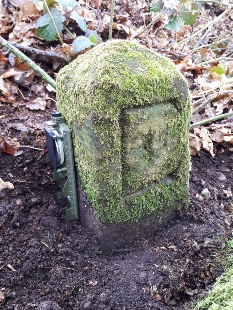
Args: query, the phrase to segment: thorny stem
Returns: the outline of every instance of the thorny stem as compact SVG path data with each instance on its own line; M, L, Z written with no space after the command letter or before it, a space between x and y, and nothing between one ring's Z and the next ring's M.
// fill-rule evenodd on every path
M18 49L12 45L3 38L0 35L0 45L6 48L12 52L15 55L29 66L39 75L55 89L56 89L56 82L43 70L34 62Z
M63 42L59 32L56 25L52 15L48 6L46 0L43 1L46 9L49 15L55 29L59 40L61 44L62 46L63 44Z
M216 121L220 119L227 118L225 117L233 116L233 112L229 112L231 113L227 113L212 117L196 123L190 125L190 129L209 123Z
M113 39L112 38L112 34L113 20L115 5L115 0L112 0L111 7L111 14L110 18L109 33L109 40Z

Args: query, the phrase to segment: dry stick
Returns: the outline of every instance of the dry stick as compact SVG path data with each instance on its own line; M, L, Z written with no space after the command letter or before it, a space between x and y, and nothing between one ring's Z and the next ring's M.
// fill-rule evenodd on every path
M152 20L141 32L137 34L137 36L141 35L143 33L148 29L158 20L159 20L159 19L162 15L162 14L160 11L159 15L155 16Z
M113 22L113 18L115 6L115 0L112 0L111 7L111 14L110 18L109 33L109 40L113 39L112 38L112 32Z
M192 105L196 105L201 102L202 102L201 105L194 109L193 108L192 114L196 114L195 113L200 111L202 109L209 103L214 100L215 100L220 97L226 95L231 94L233 93L232 89L231 91L225 91L212 96L203 102L202 103L203 99L198 100Z
M194 48L194 50L200 45L202 41L207 35L211 30L213 26L214 25L210 25L210 26L204 34L195 45Z
M190 125L190 129L209 123L216 121L220 119L221 119L225 118L229 116L233 116L233 112L229 112L231 113L226 113L221 115L215 116L205 120L195 123Z
M70 62L71 60L71 59L56 52L43 50L34 48L33 47L25 46L21 44L15 43L11 43L13 46L17 48L23 52L27 54L35 60L43 62L50 62L50 63L55 60L62 64L64 63L66 64Z
M233 58L231 57L218 57L220 58L215 58L201 63L198 65L202 66L200 65L205 65L213 62L217 62L223 60L230 60L228 61L233 60Z
M228 6L228 4L220 2L221 1L209 0L196 0L196 2L207 2L214 3L222 5Z
M226 14L232 9L232 4L230 7L217 17L212 21L210 22L201 29L189 37L177 43L178 45L183 44L189 41L200 33L205 29L210 27L212 25L217 22Z
M43 1L46 9L49 15L55 29L59 40L61 44L62 46L63 44L63 42L59 32L56 25L52 15L48 6L46 0Z
M29 58L23 53L15 47L13 46L3 38L0 35L0 45L6 48L12 52L15 56L19 58L29 66L38 74L55 89L56 89L56 82L43 70Z

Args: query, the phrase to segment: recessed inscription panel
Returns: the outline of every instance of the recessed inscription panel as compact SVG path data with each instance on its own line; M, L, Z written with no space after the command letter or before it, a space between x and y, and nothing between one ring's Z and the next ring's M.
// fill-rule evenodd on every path
M122 169L123 189L126 196L146 187L152 183L156 182L170 174L174 168L174 163L180 163L180 155L176 147L179 143L179 135L175 134L174 129L174 123L176 120L177 110L169 102L151 107L130 109L125 111L123 117L123 136L122 140L123 148L123 157Z

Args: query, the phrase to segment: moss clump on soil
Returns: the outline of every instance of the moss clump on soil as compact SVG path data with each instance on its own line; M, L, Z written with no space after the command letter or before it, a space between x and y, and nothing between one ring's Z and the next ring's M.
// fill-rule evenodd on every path
M210 292L208 296L203 301L199 302L196 308L196 309L201 310L232 310L233 308L233 266L225 272L222 276L218 278L213 288Z
M189 164L188 141L190 106L190 100L186 81L176 69L175 65L168 60L145 47L128 41L120 40L114 40L99 45L77 59L59 72L57 79L57 92L58 108L62 113L73 132L74 151L80 182L86 193L91 205L103 222L113 222L136 221L142 216L155 212L159 216L167 209L173 207L180 207L186 204L188 199L188 168ZM157 112L161 115L154 122L150 115ZM138 133L140 137L135 137L132 132ZM168 175L170 181L165 180L161 182ZM151 108L151 113L146 111ZM158 127L157 121L161 123Z
M233 239L232 239L228 242L229 252L231 256L226 265L227 265L227 269L216 281L212 289L208 294L206 298L198 303L194 310L232 310L233 308L233 262L232 255L233 243Z

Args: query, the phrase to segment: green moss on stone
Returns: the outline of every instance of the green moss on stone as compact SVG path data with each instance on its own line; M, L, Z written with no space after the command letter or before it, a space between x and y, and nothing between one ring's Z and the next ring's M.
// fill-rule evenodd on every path
M186 204L188 199L188 168L189 164L188 141L190 106L190 100L186 81L178 71L173 63L143 46L122 40L113 40L99 45L78 58L59 72L57 79L57 92L58 108L62 113L73 132L74 153L80 182L92 206L101 220L108 223L113 222L136 221L142 216L155 213L159 216L167 209L180 207ZM171 182L162 182L168 174Z

